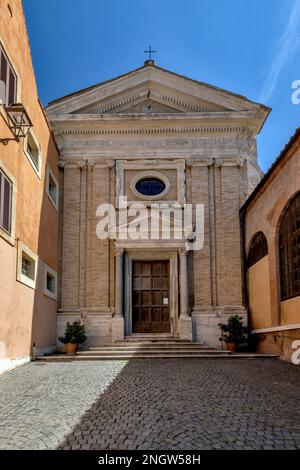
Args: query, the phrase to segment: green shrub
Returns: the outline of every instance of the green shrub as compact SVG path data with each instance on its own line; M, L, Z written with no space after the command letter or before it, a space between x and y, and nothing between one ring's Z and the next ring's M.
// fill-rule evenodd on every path
M80 344L85 342L87 338L86 334L85 333L85 327L78 321L74 321L73 323L67 322L64 337L60 337L59 339L62 343L67 344L67 343Z
M221 323L218 325L221 332L221 336L218 340L228 343L242 344L247 342L248 329L249 328L243 325L243 318L237 315L229 317L227 324Z

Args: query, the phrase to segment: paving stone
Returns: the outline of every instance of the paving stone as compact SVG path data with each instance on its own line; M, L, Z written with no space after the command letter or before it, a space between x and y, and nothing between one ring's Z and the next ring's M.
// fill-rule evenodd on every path
M300 378L299 369L289 364L274 360L236 360L174 359L156 360L82 362L70 363L50 363L38 368L33 362L0 376L0 449L139 449L143 450L260 449L300 449Z

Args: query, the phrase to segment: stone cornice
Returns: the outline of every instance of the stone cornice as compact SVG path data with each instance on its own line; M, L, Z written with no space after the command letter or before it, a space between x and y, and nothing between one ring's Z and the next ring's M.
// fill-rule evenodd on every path
M234 166L243 167L245 159L238 156L213 157L207 156L200 157L194 156L196 157L184 158L177 158L161 159L161 161L154 159L148 161L134 160L118 160L118 166L125 167L129 169L133 168L138 170L156 167L160 170L174 168L184 170L185 167L198 167L205 166L203 167L215 166L219 167ZM61 160L58 163L59 168L63 169L67 168L68 169L75 168L80 169L114 168L116 164L116 158L106 159L102 159L98 157L86 159L78 158L74 157Z
M145 135L168 134L207 134L216 133L237 134L246 138L249 138L252 132L249 128L243 127L221 126L214 127L183 127L151 128L145 128L141 127L137 128L71 128L54 129L54 136L71 135L134 135L147 134Z
M104 114L87 113L85 114L57 114L49 115L49 119L52 124L61 123L66 125L68 123L77 124L81 123L84 124L88 123L107 122L116 121L114 122L135 121L168 121L172 120L177 122L191 120L195 121L214 120L256 120L260 118L257 112L245 110L243 111L208 111L206 110L201 112L155 113L145 114L147 113L126 113Z

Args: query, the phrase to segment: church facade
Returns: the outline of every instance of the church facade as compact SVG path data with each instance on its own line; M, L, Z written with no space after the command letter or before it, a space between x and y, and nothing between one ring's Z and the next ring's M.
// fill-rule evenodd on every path
M247 318L243 292L242 246L239 210L262 176L257 161L256 139L270 111L267 107L250 101L241 96L179 75L156 66L150 59L144 66L124 75L50 103L47 112L60 152L60 283L57 320L58 336L63 334L66 322L81 319L86 327L89 346L109 344L131 335L167 335L199 342L209 346L219 346L218 323L235 313ZM193 246L194 241L186 231L182 238L166 237L160 229L157 237L122 237L122 223L109 238L99 235L98 228L106 207L113 207L119 219L123 200L148 211L153 203L178 208L182 215L186 206L192 207L191 232L196 226L197 205L202 209L201 247ZM128 227L132 220L129 214Z

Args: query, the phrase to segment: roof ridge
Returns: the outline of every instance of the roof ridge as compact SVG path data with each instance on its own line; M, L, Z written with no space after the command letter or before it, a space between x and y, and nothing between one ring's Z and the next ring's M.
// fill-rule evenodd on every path
M107 80L105 80L96 84L82 89L63 96L63 97L50 101L46 107L47 108L58 103L62 101L79 95L87 92L91 91L96 88L102 86L106 84L125 77L144 69L148 67L154 68L170 74L177 77L181 78L206 87L210 88L215 91L225 93L233 97L241 99L253 104L257 105L263 108L267 111L271 111L271 108L263 104L253 101L249 99L245 96L204 82L194 79L172 71L159 66L154 63L149 64L147 63L142 66L138 68L132 70L128 72Z

